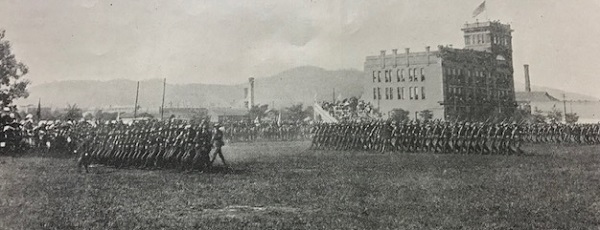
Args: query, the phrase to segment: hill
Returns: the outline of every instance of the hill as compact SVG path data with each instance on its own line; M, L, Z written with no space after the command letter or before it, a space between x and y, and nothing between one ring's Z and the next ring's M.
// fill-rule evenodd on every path
M269 77L255 79L255 103L273 105L277 108L286 107L295 103L312 104L314 100L331 100L333 88L340 92L336 95L343 97L358 96L362 95L362 88L358 82L362 80L362 72L357 70L342 70L330 71L316 67L306 66L291 69ZM53 82L34 86L29 89L30 93L29 98L17 101L18 105L37 104L38 99L42 100L43 106L58 107L64 107L68 104L76 104L80 107L87 108L117 106L133 106L135 102L136 82L131 80L119 79L106 81L85 81L73 80ZM244 103L244 88L249 86L246 82L233 85L185 84L166 84L165 107L242 107ZM140 81L139 105L144 109L156 110L161 106L163 83L161 79Z
M310 105L315 101L332 100L334 88L337 99L347 98L352 96L359 97L362 95L362 83L364 76L362 71L354 70L344 70L328 71L321 68L308 66L290 69L268 78L260 78L255 80L255 87L256 103L273 105L277 108L290 106L290 104L301 103L305 105Z

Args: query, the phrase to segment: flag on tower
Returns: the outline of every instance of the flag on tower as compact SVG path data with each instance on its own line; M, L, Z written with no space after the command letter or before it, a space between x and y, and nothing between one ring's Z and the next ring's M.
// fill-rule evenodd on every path
M477 16L484 11L485 11L485 3L487 2L483 1L473 12L473 16L471 17L475 17Z

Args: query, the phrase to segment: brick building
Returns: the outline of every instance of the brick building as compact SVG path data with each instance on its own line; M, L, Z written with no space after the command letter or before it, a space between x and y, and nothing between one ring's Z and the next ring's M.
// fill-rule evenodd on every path
M500 119L511 115L516 107L514 88L511 35L512 30L509 25L493 22L478 22L465 25L462 29L465 41L465 48L461 49L439 46L434 52L427 46L424 52L412 52L407 48L404 53L399 53L397 49L392 50L391 55L382 50L379 56L366 56L365 67L365 79L363 100L371 102L384 114L388 114L394 109L398 108L408 111L411 116L423 110L430 110L435 118L450 120L486 120L490 117Z

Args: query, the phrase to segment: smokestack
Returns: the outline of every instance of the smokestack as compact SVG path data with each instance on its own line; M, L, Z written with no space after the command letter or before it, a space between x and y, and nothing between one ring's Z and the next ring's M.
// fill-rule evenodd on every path
M381 68L385 68L385 60L386 52L385 50L381 50L380 52L381 64Z
M252 77L250 78L249 79L249 92L248 105L248 109L251 109L254 105L254 78Z
M409 58L410 48L405 48L406 58L406 64L407 66L411 65L409 63Z
M527 92L531 92L530 78L529 73L529 65L527 64L524 65L525 82L525 91Z

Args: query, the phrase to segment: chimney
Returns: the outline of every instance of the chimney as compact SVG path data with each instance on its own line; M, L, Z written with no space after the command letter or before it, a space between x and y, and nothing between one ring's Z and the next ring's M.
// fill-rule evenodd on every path
M527 64L524 65L525 82L525 91L527 92L531 92L530 78L529 73L529 65Z
M392 52L393 50L394 60L394 65L392 66L396 67L397 65L397 53L398 49L393 49Z
M431 64L430 63L430 46L426 46L425 48L427 57L427 65Z
M256 80L252 77L250 77L249 80L249 92L248 105L248 109L251 109L254 105L254 80Z
M381 50L380 52L381 66L382 69L385 68L385 60L386 52L385 50Z
M409 62L409 58L410 48L405 48L406 58L406 65L409 66L410 64Z

